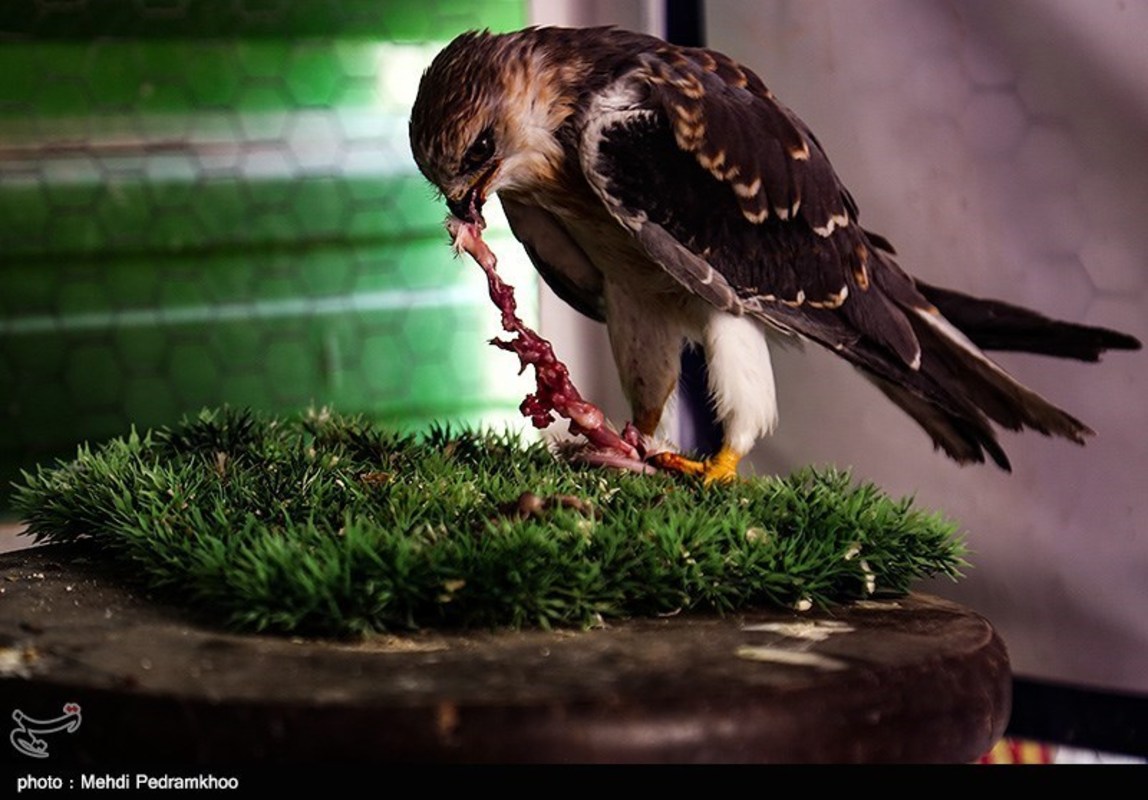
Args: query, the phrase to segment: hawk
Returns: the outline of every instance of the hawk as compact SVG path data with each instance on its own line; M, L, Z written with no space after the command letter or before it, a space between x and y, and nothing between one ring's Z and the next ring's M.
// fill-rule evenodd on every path
M412 152L423 175L438 188L455 220L481 227L483 202L497 192L512 230L549 286L576 310L607 325L611 350L638 430L652 437L679 378L681 348L692 341L704 349L713 408L723 431L723 446L703 463L676 462L715 481L733 477L741 458L777 425L778 413L769 343L793 338L815 342L852 363L929 434L937 447L960 463L992 461L1007 471L1011 467L993 428L1030 429L1082 443L1091 432L1083 423L1021 384L987 356L984 350L1019 350L1096 362L1106 349L1137 349L1139 341L1118 332L1057 321L1005 302L979 299L917 280L900 267L889 240L860 226L858 207L809 128L771 93L756 74L716 50L674 46L658 38L614 28L545 28L502 34L468 31L445 46L422 76L410 122Z

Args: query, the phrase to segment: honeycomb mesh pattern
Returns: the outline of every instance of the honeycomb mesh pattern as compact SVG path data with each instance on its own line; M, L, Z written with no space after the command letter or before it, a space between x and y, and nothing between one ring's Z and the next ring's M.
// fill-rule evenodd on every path
M0 479L5 487L21 467L72 452L77 444L173 421L202 407L224 403L287 412L322 404L415 428L439 420L512 421L520 394L513 363L484 344L498 327L478 272L453 260L440 225L444 209L414 166L407 141L407 118L421 70L445 40L466 28L517 28L525 21L524 3L496 0L294 2L177 0L14 0L0 7L0 388ZM505 246L503 269L529 290L528 272ZM529 291L519 293L533 314Z

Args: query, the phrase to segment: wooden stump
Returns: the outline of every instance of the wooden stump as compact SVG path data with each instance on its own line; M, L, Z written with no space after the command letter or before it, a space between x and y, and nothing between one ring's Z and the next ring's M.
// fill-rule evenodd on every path
M76 731L44 734L54 763L158 762L203 764L401 761L512 762L969 762L987 751L1003 733L1010 706L1010 675L1005 647L987 620L953 603L921 595L855 604L826 611L757 610L720 617L687 615L611 623L602 629L583 631L427 631L340 642L225 633L130 589L124 574L101 565L99 553L81 545L58 545L0 554L0 721L18 711L38 720L57 717L68 702L81 706L82 724Z

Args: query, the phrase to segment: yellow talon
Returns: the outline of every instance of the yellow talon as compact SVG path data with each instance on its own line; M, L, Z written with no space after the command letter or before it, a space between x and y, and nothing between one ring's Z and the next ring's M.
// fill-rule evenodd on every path
M705 462L704 474L704 481L707 485L716 482L730 482L736 480L738 465L742 456L724 445L719 452Z
M737 476L737 469L741 456L730 448L724 446L720 452L703 462L689 459L679 454L667 452L654 455L650 460L653 465L660 469L691 476L701 476L707 485L717 482L727 482L735 480Z
M663 452L652 455L648 461L660 470L669 471L691 476L699 476L704 475L706 468L705 462L694 461L677 453Z

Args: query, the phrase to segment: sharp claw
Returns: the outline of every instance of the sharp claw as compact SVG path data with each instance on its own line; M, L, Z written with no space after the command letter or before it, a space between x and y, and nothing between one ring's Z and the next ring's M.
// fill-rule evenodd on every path
M741 457L731 449L723 448L719 453L703 462L689 459L677 453L669 452L658 453L649 457L648 461L660 470L668 471L690 476L701 476L706 485L734 481L737 477L737 467Z
M691 476L700 476L705 474L706 466L704 462L695 461L673 452L660 452L648 457L649 462L660 470L669 471Z

